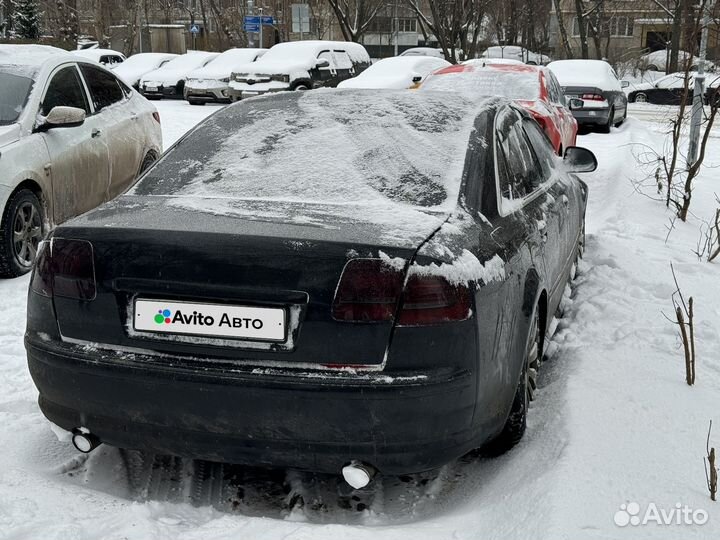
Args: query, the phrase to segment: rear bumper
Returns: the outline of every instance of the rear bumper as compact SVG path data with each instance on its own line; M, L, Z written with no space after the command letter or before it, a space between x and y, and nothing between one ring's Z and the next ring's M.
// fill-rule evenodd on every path
M475 385L471 373L449 367L405 376L374 373L355 375L347 373L313 374L262 369L246 370L178 366L173 359L121 353L26 337L29 370L40 392L39 404L47 419L66 429L84 426L109 445L200 459L270 467L285 467L336 473L353 458L370 463L386 474L414 473L437 468L480 445L485 439L471 429L475 400Z
M602 125L607 124L610 112L610 107L606 108L589 109L579 110L573 110L572 113L579 125L599 124Z

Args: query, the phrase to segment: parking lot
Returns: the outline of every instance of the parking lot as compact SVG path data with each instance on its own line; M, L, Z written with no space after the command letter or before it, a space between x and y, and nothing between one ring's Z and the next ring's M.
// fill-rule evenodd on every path
M612 516L629 501L672 508L678 503L707 510L709 522L691 531L696 537L711 538L720 533L720 516L707 497L702 463L708 420L717 414L720 370L716 347L720 341L720 295L718 266L700 262L692 252L697 242L697 219L668 231L670 213L634 188L641 175L633 158L641 145L660 147L664 140L663 109L631 105L626 123L607 134L594 132L578 137L578 145L592 150L598 158L598 170L583 177L589 186L585 253L574 284L566 292L560 317L552 322L536 400L531 405L526 436L514 450L494 460L470 454L435 472L407 477L385 477L352 495L334 476L278 470L269 472L118 450L105 445L89 455L78 454L67 442L59 442L37 408L37 392L28 374L23 343L28 276L0 282L0 417L5 427L0 437L0 538L85 538L90 537L135 538L371 538L466 539L516 537L529 530L538 538L564 538L568 531L582 531L586 537L605 538L619 533ZM676 329L662 315L672 311L672 261L686 296L696 296L699 382L693 389L684 385ZM193 107L182 101L157 102L166 148L191 127L222 106ZM713 192L719 191L712 167L720 165L720 145L713 143L707 171L697 183L695 215L706 216L714 210ZM643 530L645 537L665 537L690 531L679 526ZM302 493L304 504L298 506L283 487L290 485L292 494Z

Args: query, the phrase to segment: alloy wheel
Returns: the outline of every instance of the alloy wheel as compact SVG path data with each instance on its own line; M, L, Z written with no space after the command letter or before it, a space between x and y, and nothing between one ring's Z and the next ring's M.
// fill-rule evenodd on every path
M538 373L540 365L540 354L541 340L539 320L539 313L536 312L533 321L531 330L527 356L527 371L526 375L527 381L527 401L533 401L537 385Z
M42 240L42 222L40 213L36 206L30 202L24 202L18 206L13 222L13 235L12 239L13 253L18 263L25 268L31 267L35 259L40 241Z

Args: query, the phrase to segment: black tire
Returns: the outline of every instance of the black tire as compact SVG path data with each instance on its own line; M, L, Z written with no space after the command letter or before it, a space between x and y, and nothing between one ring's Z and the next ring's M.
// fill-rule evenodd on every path
M648 98L646 94L641 92L635 95L634 101L637 103L646 103L648 102Z
M542 338L540 326L539 305L535 310L528 335L528 342L526 348L525 360L509 415L501 433L486 446L485 453L491 456L495 456L505 453L517 444L522 438L525 432L527 424L527 414L529 402L534 400L537 383L537 374L542 354Z
M652 64L649 64L646 69L648 70L646 71L659 71L659 69L656 65Z
M610 133L612 127L614 123L614 108L611 108L609 113L608 120L606 124L601 126L601 132L606 133Z
M21 189L10 196L0 222L0 278L11 278L25 274L31 270L37 253L38 244L42 240L44 231L44 218L41 204L37 196L31 191L27 189Z
M201 100L199 101L194 99L188 98L187 100L190 105L203 106L207 103L203 100Z
M297 84L293 89L293 90L300 91L306 91L310 89L308 85L304 83L299 83L301 84Z
M141 164L137 177L141 176L154 164L157 159L153 152L148 152L145 156Z

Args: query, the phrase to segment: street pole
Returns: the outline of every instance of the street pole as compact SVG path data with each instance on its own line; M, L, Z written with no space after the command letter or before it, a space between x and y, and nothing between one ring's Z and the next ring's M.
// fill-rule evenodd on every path
M263 48L264 44L263 39L263 22L262 20L263 8L258 8L260 14L259 35L259 48Z
M399 32L398 9L398 5L397 0L395 0L394 5L394 15L393 19L394 27L394 56L398 57L398 42Z
M691 119L687 160L687 165L688 169L696 162L699 148L700 128L703 109L703 98L705 77L704 70L707 52L708 33L708 29L710 22L710 16L716 0L708 0L703 14L700 49L700 59L694 84L692 114Z

